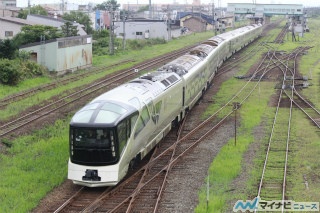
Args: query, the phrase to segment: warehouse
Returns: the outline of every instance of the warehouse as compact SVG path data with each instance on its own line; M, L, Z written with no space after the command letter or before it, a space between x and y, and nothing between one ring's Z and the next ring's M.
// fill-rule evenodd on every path
M73 37L59 38L51 40L39 42L28 45L22 46L18 51L25 51L30 53L30 59L46 67L49 71L54 72L55 70L58 74L62 74L66 72L72 72L81 69L87 68L92 66L92 37L88 35L83 36L77 36Z

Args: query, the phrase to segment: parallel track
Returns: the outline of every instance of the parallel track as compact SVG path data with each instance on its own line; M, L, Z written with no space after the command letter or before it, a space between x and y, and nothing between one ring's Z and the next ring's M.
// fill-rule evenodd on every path
M52 115L59 110L62 110L73 105L79 101L90 100L90 98L98 96L96 94L101 94L106 91L137 76L136 70L140 71L152 68L157 64L162 63L173 58L180 54L183 54L195 46L191 46L178 51L173 52L162 57L156 58L131 68L122 71L117 74L107 78L101 80L82 89L72 93L53 102L20 116L20 117L2 123L0 127L0 138L4 137L10 134L10 136L18 132L23 128L35 122L48 116Z

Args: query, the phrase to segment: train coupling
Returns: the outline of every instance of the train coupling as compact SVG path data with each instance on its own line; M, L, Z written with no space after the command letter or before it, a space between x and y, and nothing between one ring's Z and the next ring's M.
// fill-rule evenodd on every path
M101 177L98 176L98 170L93 170L87 169L85 172L85 176L82 177L82 180L87 181L101 181Z

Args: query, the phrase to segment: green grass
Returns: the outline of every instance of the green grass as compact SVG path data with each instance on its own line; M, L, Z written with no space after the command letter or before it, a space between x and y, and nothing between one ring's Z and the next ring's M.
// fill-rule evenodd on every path
M147 59L150 59L163 54L191 45L196 43L201 42L209 38L214 36L213 32L209 31L201 33L193 34L173 39L164 44L155 45L151 46L147 46L140 50L129 50L125 52L116 53L115 55L95 56L93 59L93 65L106 65L110 64L110 62L114 63L122 60L129 59L133 59L137 62L141 62Z
M31 88L36 87L43 84L50 83L52 80L48 77L37 77L39 78L28 79L21 82L16 86L9 86L1 84L0 85L0 99L2 99L7 96L17 93L21 91L27 90Z
M1 172L0 185L0 212L28 212L38 205L39 201L50 191L56 186L60 184L65 180L67 172L68 152L68 125L69 119L65 120L58 120L53 126L49 126L30 135L24 136L12 141L12 145L7 154L2 154L0 157L0 168Z
M310 124L310 122L302 112L295 109L293 115L297 118L293 123L293 128L295 129L296 137L292 144L292 148L296 151L294 153L290 153L289 157L290 161L289 168L294 171L290 175L288 180L291 184L288 193L289 199L302 202L303 201L308 201L312 202L320 200L319 194L320 184L319 174L320 174L320 161L318 156L320 156L320 136L318 128ZM308 189L306 188L305 181L307 181L308 185Z
M68 147L68 133L69 122L70 118L56 121L55 125L45 127L29 135L21 136L15 140L1 139L9 146L1 153L0 160L0 168L1 172L0 181L0 212L29 212L36 207L42 198L55 187L61 184L66 179L67 173L67 166L69 154ZM136 59L135 63L142 62L145 58L141 56L154 57L188 45L202 41L212 36L212 32L207 32L199 34L187 36L171 41L167 44L148 47L138 51L132 51L112 56L101 56L92 58L95 66L107 66L128 59ZM80 86L91 82L116 70L110 69L104 72L91 75L78 81L44 92L40 92L25 99L9 105L6 109L2 110L0 114L0 119L2 120L17 114L29 107L35 105L40 104L51 97L58 95L67 95L67 91ZM50 82L55 79L46 77L27 80L22 82L17 87L11 87L0 85L0 99L12 94L26 90ZM134 63L118 66L117 69L122 69L134 64Z
M93 58L93 63L97 66L106 66L121 62L122 61L132 59L136 61L120 65L115 68L106 70L106 71L98 73L94 73L91 75L66 85L58 87L49 91L39 92L34 95L31 95L26 99L12 103L5 108L0 115L0 120L5 120L10 117L14 116L34 105L40 104L44 101L61 94L66 95L65 91L69 91L85 84L88 84L117 70L128 68L147 59L164 54L173 50L181 48L204 40L212 36L213 32L206 32L193 35L185 36L181 38L172 40L166 44L151 46L147 46L141 50L131 51L115 55L97 56ZM53 79L46 77L31 79L22 82L16 87L5 86L0 84L0 99L12 94L33 88L51 82ZM142 55L146 57L141 57Z
M250 97L249 102L243 105L240 110L241 114L241 123L238 131L237 146L234 146L234 139L231 139L221 150L217 156L213 161L208 172L209 175L203 184L203 188L199 191L199 203L194 212L230 212L234 200L248 200L254 198L257 194L257 187L260 178L265 155L266 146L267 146L273 119L275 108L267 105L270 97L274 91L274 83L262 83L260 99L257 95L257 92ZM292 199L296 201L320 201L320 196L319 192L320 184L319 178L320 170L320 161L318 157L320 153L320 139L319 130L311 124L309 120L298 110L294 110L292 128L292 132L290 138L290 149L293 150L289 155L289 164L288 187L287 195L288 199ZM299 64L300 70L304 74L312 73L312 86L302 92L319 108L320 80L320 71L319 42L314 42L317 47L302 57L302 63ZM251 143L257 140L251 134L258 125L262 125L265 132L265 136L257 142L261 144L253 163L249 169L249 177L243 188L237 194L231 189L233 182L243 169L242 157ZM231 97L239 89L240 85L236 83L236 79L231 79L223 84L217 95L214 96L215 104L210 107L204 116L207 116L213 113ZM291 51L297 47L306 44L306 41L317 40L319 33L319 20L311 20L309 25L311 30L315 31L314 34L307 34L297 42L293 43L289 40L280 46L279 50ZM242 64L243 70L238 72L245 75L245 68L247 71L255 59ZM208 207L207 204L207 187L206 183L209 177L210 181L209 196ZM285 137L284 132L279 132L277 137ZM307 191L305 184L305 178L308 182L309 188ZM278 28L274 31L281 31Z
M212 163L209 170L210 184L210 198L208 207L208 211L207 211L206 200L204 199L206 196L206 188L202 189L199 195L199 203L194 212L200 212L223 212L225 207L226 202L232 195L225 192L229 190L229 186L233 179L237 177L241 170L242 156L249 146L254 140L252 133L253 128L260 124L262 117L264 114L269 98L273 93L273 91L269 89L272 83L264 82L261 85L261 94L259 95L256 91L245 104L241 106L240 112L241 120L241 125L238 129L237 146L234 145L234 139L232 139L222 148L217 156ZM235 93L237 90L233 87L236 83L234 79L231 79L226 82L216 96L222 96L225 94L225 90L229 90L229 93ZM239 195L239 199L245 198L245 195ZM260 100L257 104L259 97L260 95ZM228 96L224 98L227 100ZM253 85L254 83L249 83Z

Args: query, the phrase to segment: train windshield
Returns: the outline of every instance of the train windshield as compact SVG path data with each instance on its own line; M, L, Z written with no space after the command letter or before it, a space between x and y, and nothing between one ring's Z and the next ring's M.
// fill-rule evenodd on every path
M115 134L115 130L112 128L92 128L70 127L70 158L72 162L77 164L94 166L115 164L118 160L118 155L116 150L118 150Z

